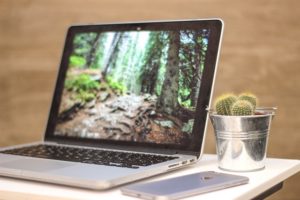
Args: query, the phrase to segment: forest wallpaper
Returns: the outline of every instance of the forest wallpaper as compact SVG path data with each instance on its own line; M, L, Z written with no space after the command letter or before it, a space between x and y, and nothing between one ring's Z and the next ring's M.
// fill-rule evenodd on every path
M98 139L119 140L168 144L188 144L192 138L192 130L194 122L195 109L199 93L209 37L209 30L205 29L198 30L166 31L145 31L99 32L78 33L74 36L72 53L69 58L69 64L64 86L55 133L57 135Z

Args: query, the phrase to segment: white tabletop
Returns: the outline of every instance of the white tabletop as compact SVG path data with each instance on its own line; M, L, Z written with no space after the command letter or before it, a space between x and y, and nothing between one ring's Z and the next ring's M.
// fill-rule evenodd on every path
M0 199L18 200L21 199L35 200L40 199L48 199L63 200L68 199L77 200L82 199L97 200L101 199L110 200L122 199L127 200L135 200L136 198L125 196L123 196L118 188L109 190L104 192L87 190L49 184L6 178L0 177ZM260 171L243 173L231 173L234 174L241 175L249 177L250 180L248 184L204 194L201 195L201 199L205 200L226 199L250 199L256 196L300 171L300 160L277 159L269 158L266 161L266 168ZM158 180L203 171L220 171L224 172L217 167L216 155L204 155L202 159L196 164L192 166L148 179L146 181ZM199 196L195 196L186 199L199 199Z

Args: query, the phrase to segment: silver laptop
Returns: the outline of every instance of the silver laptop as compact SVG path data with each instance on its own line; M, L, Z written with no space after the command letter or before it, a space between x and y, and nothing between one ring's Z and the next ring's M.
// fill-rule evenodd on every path
M72 26L68 30L47 126L44 137L44 141L35 143L4 148L0 149L0 175L4 176L59 184L99 190L103 190L129 182L174 170L194 163L201 157L207 121L207 114L206 109L210 103L222 31L222 21L217 19L180 21L128 23Z

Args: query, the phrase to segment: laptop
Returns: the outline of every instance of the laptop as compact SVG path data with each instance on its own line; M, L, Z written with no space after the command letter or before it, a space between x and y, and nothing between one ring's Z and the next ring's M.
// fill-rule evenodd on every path
M210 104L220 45L223 23L218 19L206 19L201 20L146 22L71 26L67 32L65 43L49 117L43 141L39 142L3 148L0 151L0 175L4 176L98 190L106 189L187 166L196 162L200 159L203 149L208 115L206 109Z

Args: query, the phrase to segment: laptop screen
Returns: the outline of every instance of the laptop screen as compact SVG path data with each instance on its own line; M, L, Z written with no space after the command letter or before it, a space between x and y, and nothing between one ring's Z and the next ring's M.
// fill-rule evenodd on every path
M208 48L211 41L211 31L208 27L195 29L143 30L138 27L133 30L89 30L74 32L69 43L66 61L66 69L61 92L57 117L55 121L54 136L61 136L71 138L81 138L97 140L124 141L139 143L168 144L179 146L188 146L194 139L193 130L195 122L195 115L199 96L202 92L201 87L204 77L207 61Z

